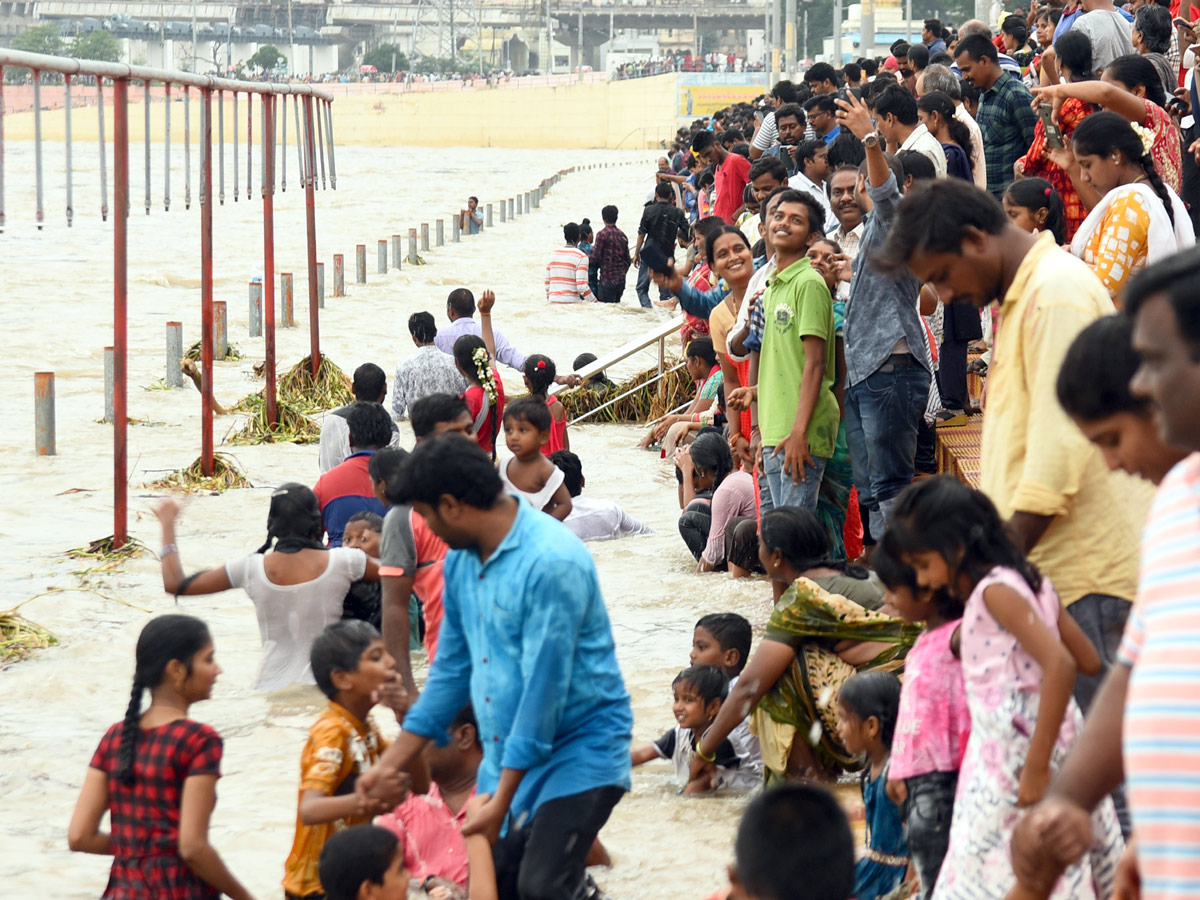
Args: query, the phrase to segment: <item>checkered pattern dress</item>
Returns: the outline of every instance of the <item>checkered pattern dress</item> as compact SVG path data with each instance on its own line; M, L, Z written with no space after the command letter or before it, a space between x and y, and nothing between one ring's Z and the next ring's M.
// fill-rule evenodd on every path
M117 723L106 732L89 765L107 775L113 864L103 900L217 900L219 892L201 879L181 858L178 851L181 798L185 780L191 775L219 775L223 741L211 726L183 718L140 733L136 750L133 787L127 787L116 779L123 723Z

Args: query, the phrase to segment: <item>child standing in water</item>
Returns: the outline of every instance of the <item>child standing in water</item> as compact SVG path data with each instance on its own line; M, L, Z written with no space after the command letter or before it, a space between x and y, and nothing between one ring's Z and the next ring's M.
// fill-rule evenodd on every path
M914 484L899 496L890 527L903 560L914 568L920 588L932 591L945 590L965 602L960 653L972 729L958 782L948 848L934 892L935 900L1023 897L1014 875L1008 849L1021 808L1037 804L1075 739L1083 720L1072 694L1076 669L1091 674L1100 669L1098 653L1061 605L1053 586L1013 546L993 502L947 475ZM1051 897L1078 900L1110 897L1122 839L1111 800L1106 798L1092 816L1094 842L1079 864L1065 871Z
M899 703L901 687L897 678L889 672L869 671L854 675L841 686L838 695L838 735L848 752L866 757L867 767L862 776L861 787L865 810L866 852L857 862L853 897L857 900L871 900L888 895L901 883L907 871L908 857L900 811L886 793L889 759Z
M963 612L963 603L945 590L932 593L919 589L914 571L894 552L895 536L887 532L872 554L872 566L886 588L886 600L906 622L926 625L905 659L905 670L887 785L888 796L904 811L907 828L906 839L924 900L931 898L948 845L958 774L970 735L970 720L956 640Z
M210 726L187 718L190 704L209 699L221 667L215 662L213 642L206 624L186 615L163 615L149 621L138 638L132 692L124 720L109 727L92 759L68 831L70 850L114 857L105 897L170 897L182 900L216 900L223 895L235 900L251 900L251 894L235 879L208 840L208 829L215 801L223 749L221 736ZM110 814L110 833L99 831L105 812ZM149 690L151 701L145 712L141 710L142 692Z
M532 399L545 403L550 412L551 420L549 432L549 440L543 446L541 452L547 457L561 450L569 450L570 446L567 431L567 417L564 405L555 397L549 394L549 389L556 379L556 367L552 359L540 354L535 354L527 357L524 368L524 381Z
M701 617L695 625L689 661L692 666L711 665L722 669L729 680L729 691L733 690L749 658L752 639L752 630L749 621L737 613L728 612L709 614ZM729 733L729 739L741 761L742 772L752 772L756 782L762 779L763 765L760 745L757 737L749 731L748 715Z
M467 404L473 420L473 433L481 448L496 460L495 443L504 411L505 399L502 381L492 365L492 357L482 337L466 333L455 341L453 353L458 370L467 380L469 385L462 395Z
M542 510L562 522L569 514L572 507L571 497L565 485L563 472L542 454L542 449L548 441L552 414L542 401L529 397L515 401L505 412L503 422L506 444L513 456L500 469L501 479L510 490L525 497L535 509Z

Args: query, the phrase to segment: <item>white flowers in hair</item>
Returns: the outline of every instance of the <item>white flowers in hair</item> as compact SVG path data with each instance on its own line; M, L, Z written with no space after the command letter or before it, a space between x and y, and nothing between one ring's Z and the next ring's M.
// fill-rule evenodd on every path
M476 368L477 374L488 398L489 405L497 403L498 393L496 382L490 366L490 357L486 348L480 347L473 351L472 358Z
M1137 122L1131 122L1130 127L1140 140L1145 155L1151 154L1155 139L1154 133Z

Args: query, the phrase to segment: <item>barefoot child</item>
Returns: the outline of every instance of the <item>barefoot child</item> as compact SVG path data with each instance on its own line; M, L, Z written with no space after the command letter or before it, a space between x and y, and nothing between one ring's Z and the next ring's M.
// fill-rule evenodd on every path
M370 624L353 620L333 623L312 642L311 665L318 687L330 699L329 707L312 726L301 759L301 775L295 840L285 865L284 887L287 898L317 898L326 893L319 878L319 860L324 843L341 828L369 822L372 816L393 809L408 790L408 780L396 772L390 777L385 799L370 799L354 790L356 777L377 761L387 743L368 716L377 696L385 697L400 721L407 708L405 694L380 634ZM408 769L417 791L426 791L428 778L420 761Z
M552 423L550 411L544 403L532 398L522 398L509 406L504 415L503 423L506 445L513 456L500 469L501 479L510 490L525 497L535 509L543 511L562 522L569 514L572 507L570 495L565 485L563 472L542 454L542 448L547 444Z
M147 884L162 884L172 896L196 900L214 900L223 895L235 900L251 900L251 894L237 881L208 840L208 829L215 802L222 755L222 737L210 726L187 718L190 704L209 699L221 667L215 662L213 642L207 626L197 618L181 615L162 615L147 623L138 637L132 695L123 721L110 726L92 759L68 831L70 850L114 857L105 897L144 896ZM105 812L110 814L110 832L99 831ZM150 691L150 706L141 711L142 692Z
M904 811L907 829L906 840L924 900L931 898L947 847L959 771L970 734L970 716L966 701L961 662L956 654L964 605L945 589L932 594L917 587L916 573L894 552L895 536L887 533L872 553L872 566L887 590L886 600L906 622L926 625L907 657L889 769L888 795Z
M866 757L867 767L862 775L861 788L865 811L865 834L866 852L857 862L853 897L870 900L891 894L902 882L908 867L908 856L900 810L886 793L889 759L901 689L899 680L890 672L868 671L855 674L843 684L838 693L838 734L848 752Z
M711 665L722 669L729 680L729 692L733 690L749 656L752 636L750 623L742 616L735 613L716 613L703 616L695 625L690 660L692 666ZM761 751L758 738L749 731L748 716L728 736L741 762L740 768L761 778L763 769Z
M760 782L762 776L741 772L741 761L729 739L723 741L712 756L703 758L709 765L695 778L690 777L689 771L698 738L714 721L728 692L728 682L723 672L715 666L697 665L682 670L672 683L674 698L673 711L678 724L652 744L632 751L631 760L634 767L656 759L669 759L674 762L677 777L683 786L681 793L690 794L714 790L752 788Z
M542 448L542 453L548 457L557 451L570 449L567 427L567 417L564 405L555 397L549 394L549 389L556 379L556 367L553 361L544 355L536 354L527 358L524 369L524 380L531 398L545 403L551 415L551 422L548 441Z
M890 526L903 560L914 568L920 588L935 591L945 589L965 603L960 653L972 730L959 778L947 852L937 883L937 900L1011 897L1018 890L1008 849L1022 807L1037 803L1074 741L1083 720L1072 694L1076 669L1090 674L1099 670L1099 655L1061 603L1051 584L1028 562L1012 542L994 505L986 496L944 475L911 485L899 497ZM1111 800L1106 799L1092 816L1093 843L1079 864L1067 870L1051 895L1062 900L1089 900L1111 896L1113 871L1123 844Z

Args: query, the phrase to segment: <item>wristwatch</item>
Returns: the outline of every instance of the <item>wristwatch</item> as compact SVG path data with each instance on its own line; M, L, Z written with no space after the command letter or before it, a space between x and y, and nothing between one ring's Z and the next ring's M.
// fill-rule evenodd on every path
M880 142L880 136L877 131L873 131L865 136L863 139L863 145L867 148L874 148L878 146Z

